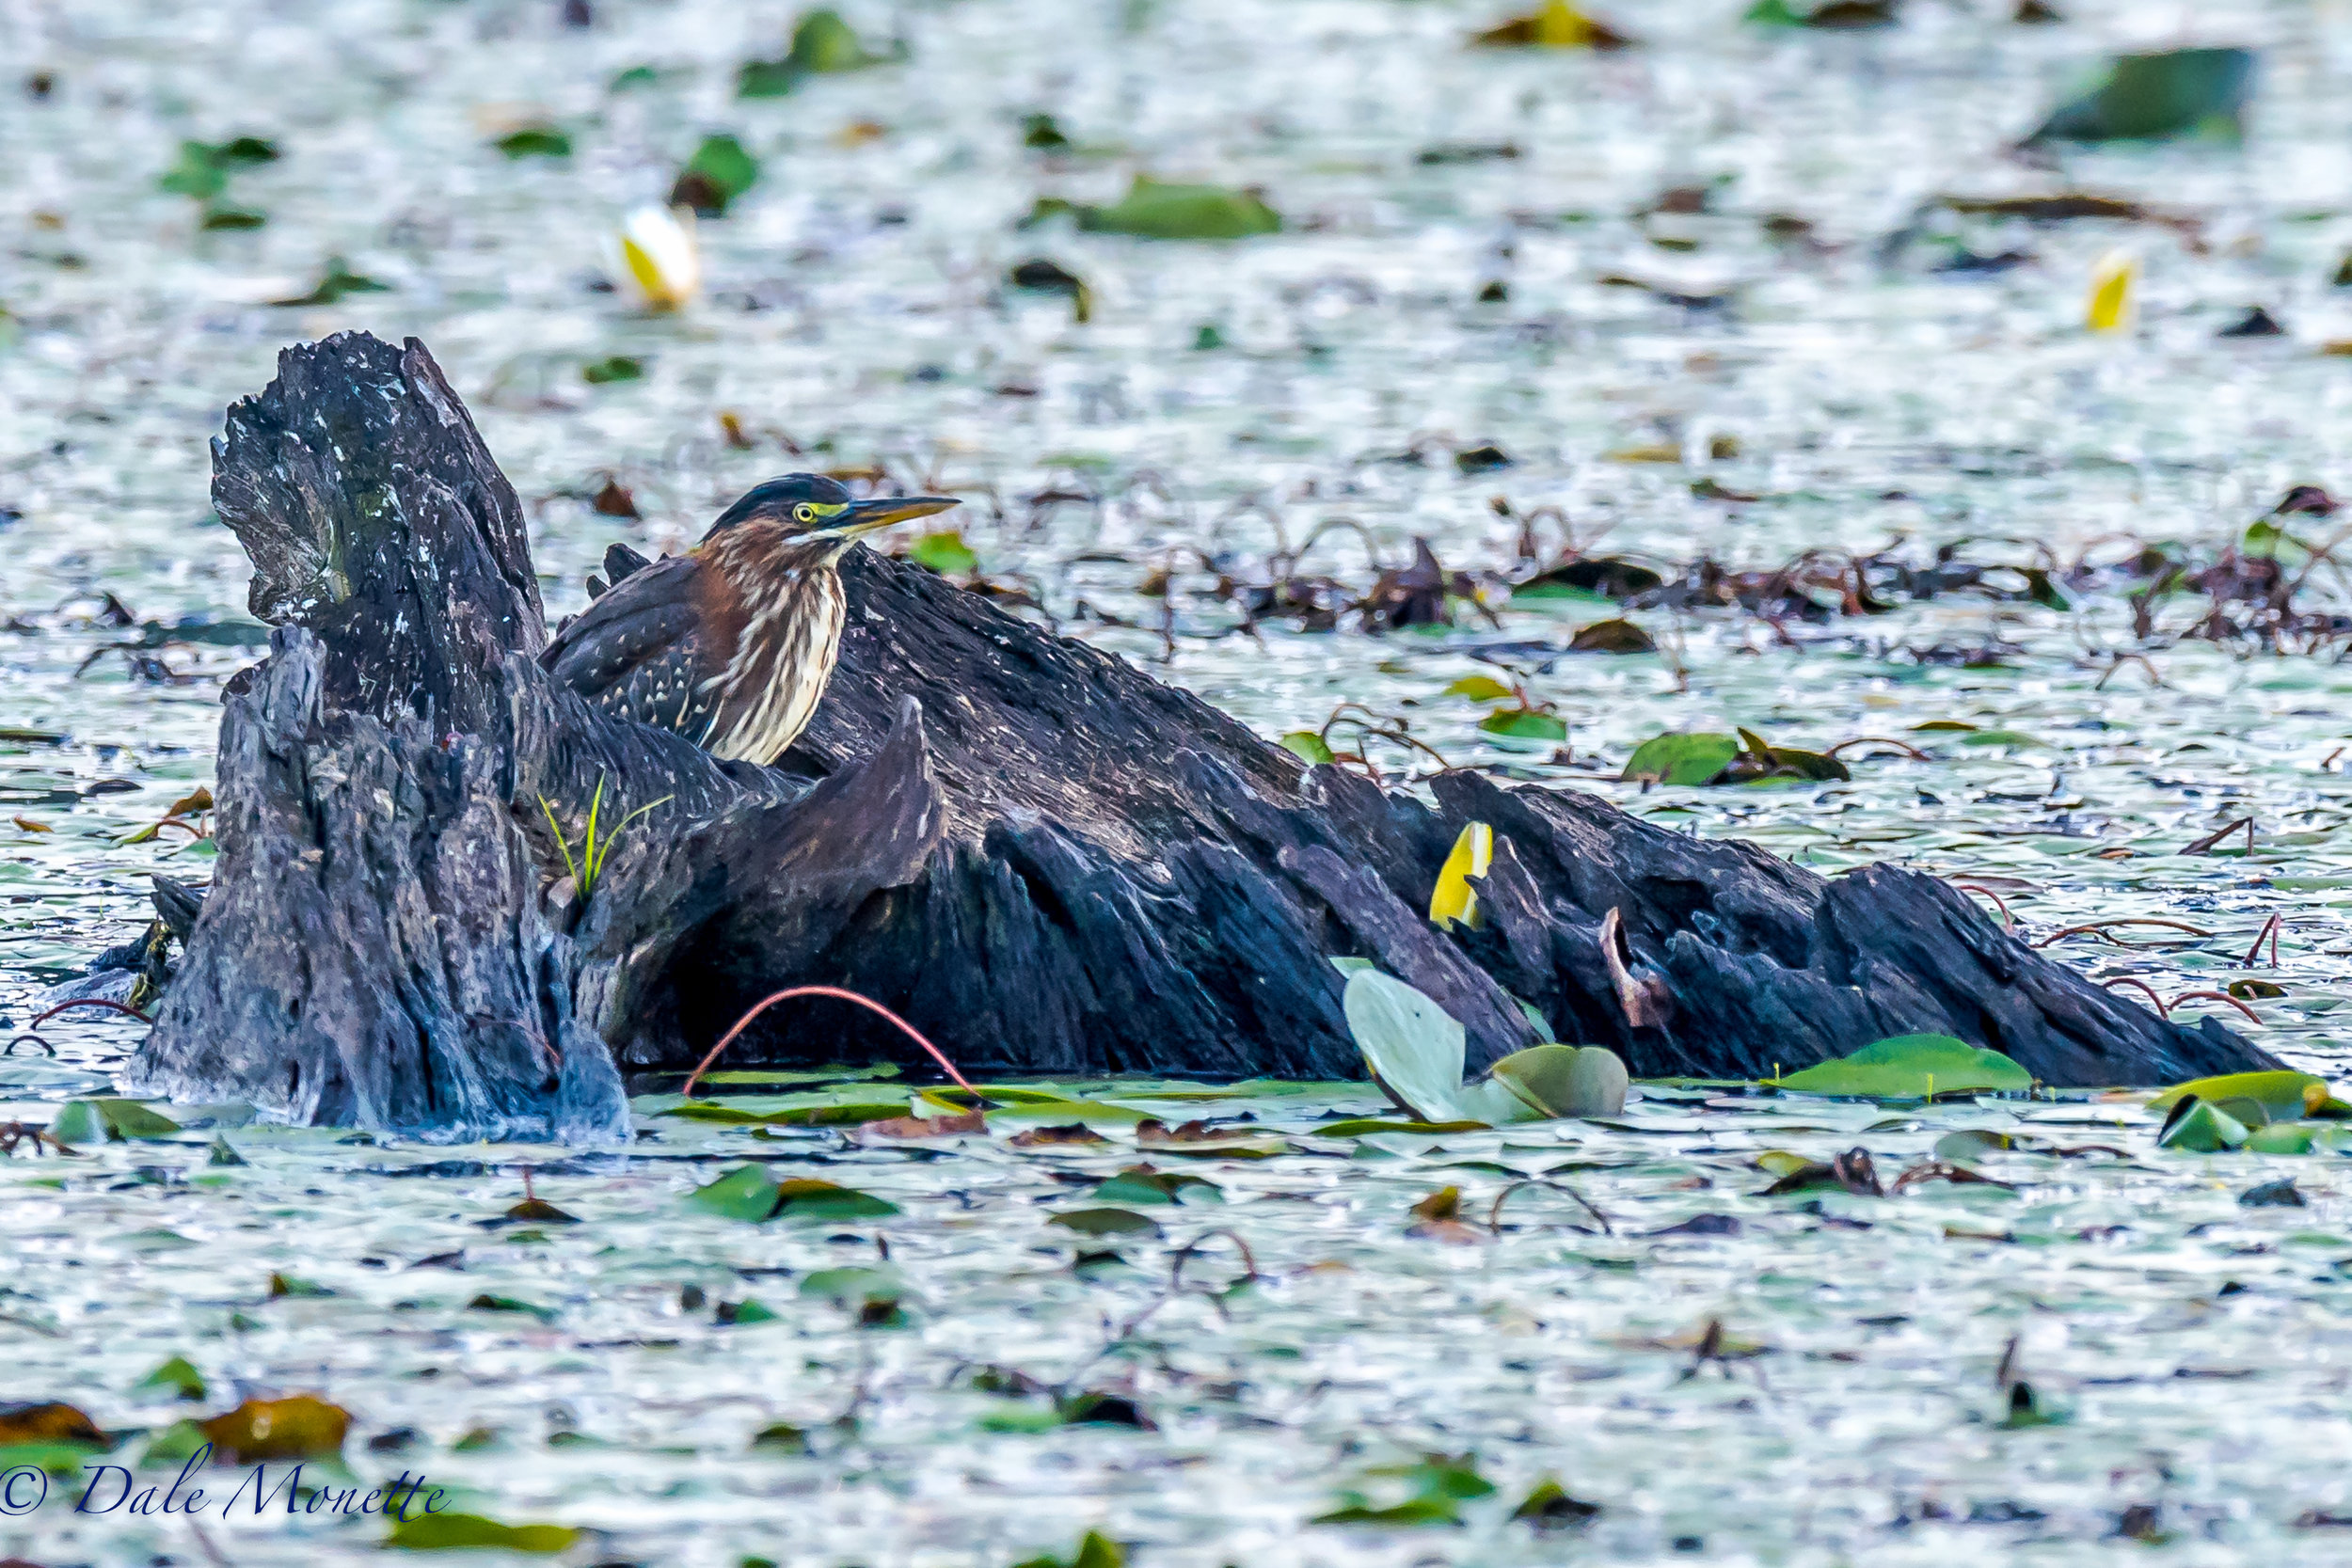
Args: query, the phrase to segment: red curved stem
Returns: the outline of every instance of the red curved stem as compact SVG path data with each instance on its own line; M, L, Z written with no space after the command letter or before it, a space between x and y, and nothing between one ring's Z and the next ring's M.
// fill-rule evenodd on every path
M120 1013L145 1022L153 1022L149 1017L125 1005L100 998L78 998L59 1003L40 1014L28 1022L27 1029L36 1028L43 1022L62 1011L78 1006L96 1006Z
M2118 976L2100 982L2103 987L2111 990L2116 987L2126 985L2134 987L2147 994L2155 1006L2160 1016L2168 1020L2169 1016L2169 1005L2146 982L2132 976Z
M2257 1012L2245 1003L2221 991L2206 990L2185 991L2172 998L2167 1008L2167 1017L2171 1007L2176 1007L2185 1002L2195 1000L2213 1000L2234 1007L2257 1024L2264 1022Z
M751 1022L772 1004L796 997L817 995L848 1001L865 1007L889 1021L921 1046L959 1086L977 1099L981 1098L939 1048L891 1009L858 993L832 986L811 985L787 988L770 995L750 1008L703 1057L687 1080L682 1092L690 1100L700 1078Z

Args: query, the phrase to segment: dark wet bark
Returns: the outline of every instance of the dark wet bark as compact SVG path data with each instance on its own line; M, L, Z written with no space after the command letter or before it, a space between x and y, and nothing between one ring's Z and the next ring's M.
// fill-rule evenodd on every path
M1434 808L1329 768L1310 769L1195 698L1087 646L1050 635L923 571L859 550L845 568L850 609L838 673L814 724L778 770L719 763L671 736L603 716L550 684L532 657L546 637L516 499L428 354L352 334L287 351L272 388L234 408L216 455L215 501L255 559L254 610L279 625L268 661L234 683L219 747L217 872L138 1066L149 1085L188 1097L249 1099L299 1120L464 1133L624 1136L623 1074L684 1068L755 999L797 982L845 985L900 1011L971 1073L1357 1076L1331 956L1370 957L1466 1022L1474 1067L1534 1040L1523 999L1569 1039L1613 1045L1639 1075L1749 1076L1805 1065L1899 1032L1943 1031L2005 1051L2052 1084L2150 1084L2269 1062L2219 1025L2180 1029L2023 946L1942 881L1881 866L1830 881L1746 846L1668 833L1588 796L1454 773L1436 781ZM743 1061L916 1060L897 1032L843 1004L774 1008L735 1048ZM1480 930L1441 933L1422 913L1454 835L1470 820L1491 823L1500 842ZM545 813L576 843L600 781L605 825L641 807L591 890L574 887ZM1612 963L1601 936L1614 910L1631 964Z

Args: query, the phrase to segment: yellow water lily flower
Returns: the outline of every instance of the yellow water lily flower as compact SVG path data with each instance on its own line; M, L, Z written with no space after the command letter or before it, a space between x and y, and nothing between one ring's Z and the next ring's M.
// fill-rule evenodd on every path
M1438 878L1429 909L1429 918L1444 929L1458 922L1475 930L1480 924L1477 896L1470 882L1487 875L1493 852L1493 832L1490 825L1474 821L1464 827Z
M2137 258L2127 251L2117 250L2105 256L2094 269L2087 311L2087 326L2091 332L2116 331L2125 325L2131 313L2133 289L2137 270Z
M648 309L665 311L682 309L695 298L701 288L701 266L691 211L649 205L633 211L610 244L612 266L617 280L628 285Z

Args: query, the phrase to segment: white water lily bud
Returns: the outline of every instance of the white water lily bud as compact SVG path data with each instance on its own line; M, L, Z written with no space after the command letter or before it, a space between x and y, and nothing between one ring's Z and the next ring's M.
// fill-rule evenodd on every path
M649 205L633 211L609 244L609 262L616 282L636 294L647 309L659 311L679 309L694 299L701 287L701 266L691 211Z

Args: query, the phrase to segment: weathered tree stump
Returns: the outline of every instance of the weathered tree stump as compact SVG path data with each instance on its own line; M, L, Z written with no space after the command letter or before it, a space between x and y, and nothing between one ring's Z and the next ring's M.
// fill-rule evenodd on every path
M253 610L278 626L268 659L232 683L219 745L217 871L136 1069L148 1087L190 1097L247 1099L298 1122L371 1124L434 1135L625 1137L624 1073L685 1068L752 1000L791 983L834 983L889 1005L943 1045L967 1073L1359 1076L1331 957L1361 955L1429 993L1467 1024L1474 1068L1534 1040L1523 999L1570 1040L1613 1046L1639 1075L1747 1077L1825 1059L1894 1033L1939 1031L2005 1051L2051 1084L2147 1084L2271 1063L2217 1023L2180 1028L2026 948L1940 879L1880 866L1828 880L1748 845L1672 834L1585 795L1450 772L1433 783L1434 806L1327 767L1310 768L1192 696L914 568L859 549L844 566L850 608L838 672L813 725L778 769L720 763L673 736L604 716L551 684L533 657L546 635L516 499L427 351L349 333L282 353L278 381L232 409L215 451L215 503L254 559ZM919 1060L898 1033L843 1003L771 1011L737 1046L737 1061ZM1481 930L1440 931L1422 912L1454 838L1472 819L1498 834ZM546 814L576 843L600 783L602 821L659 802L623 832L593 888L574 887Z

